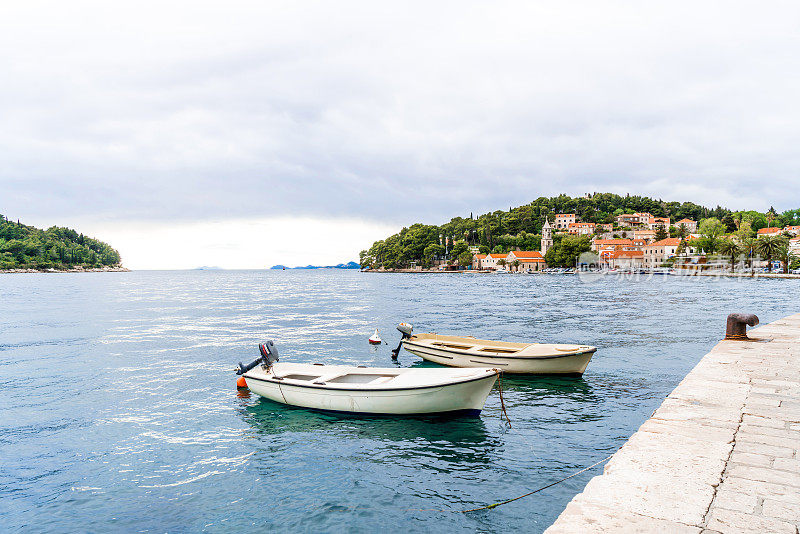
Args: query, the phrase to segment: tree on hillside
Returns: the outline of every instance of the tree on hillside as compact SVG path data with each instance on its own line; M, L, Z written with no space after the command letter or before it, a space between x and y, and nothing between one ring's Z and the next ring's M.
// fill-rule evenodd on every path
M766 215L767 222L770 227L771 227L774 220L778 217L777 213L774 208L771 205Z
M656 226L655 236L654 237L656 241L661 241L659 240L667 239L669 236L668 232L665 230L664 225L660 225Z
M781 219L784 225L791 226L800 225L800 209L795 209L784 211L781 215Z
M715 218L702 219L697 228L702 236L698 243L699 247L707 254L713 254L718 250L720 243L720 237L725 231L725 227L719 219Z
M700 234L707 237L718 237L726 231L725 225L717 218L707 218L699 222L698 229Z
M468 246L466 242L460 241L454 245L450 253L452 257L458 258L462 253L468 251Z
M591 251L591 241L587 236L567 235L558 240L554 239L554 246L548 250L545 256L545 260L548 266L557 267L574 267L577 259L581 253Z
M430 266L436 258L444 255L444 247L437 243L431 243L424 248L423 255L423 265Z
M742 221L739 225L738 229L735 233L740 242L747 238L753 237L755 233L753 232L750 221Z
M734 232L738 229L735 221L731 214L727 214L722 218L721 222L725 227L725 232Z

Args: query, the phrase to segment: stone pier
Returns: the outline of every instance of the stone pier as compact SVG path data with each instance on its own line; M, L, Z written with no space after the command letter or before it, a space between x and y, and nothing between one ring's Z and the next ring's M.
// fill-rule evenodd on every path
M603 474L592 479L570 503L546 534L597 532L739 533L745 532L798 534L800 520L800 313L751 330L748 335L758 341L721 341L707 354L605 466Z

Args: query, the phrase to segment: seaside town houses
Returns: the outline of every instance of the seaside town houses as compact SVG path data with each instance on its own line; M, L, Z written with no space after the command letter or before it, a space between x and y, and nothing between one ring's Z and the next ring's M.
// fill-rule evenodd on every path
M643 267L647 269L653 269L659 267L669 259L676 257L682 240L679 238L669 238L651 243L643 247ZM686 254L695 254L695 249L690 244L693 238L686 241L685 250Z
M730 260L726 260L719 254L708 256L701 251L702 236L698 232L698 222L687 218L673 222L667 217L655 217L645 212L616 215L614 223L583 223L575 213L556 213L552 221L546 219L542 227L540 251L513 250L507 253L479 253L478 246L471 246L472 261L468 268L485 271L528 272L542 271L547 268L545 256L554 245L553 234L585 236L591 238L591 251L597 254L597 264L601 269L620 270L656 270L663 267L700 271L730 267ZM800 226L761 228L756 234L758 238L773 236L794 236L789 239L789 252L800 257ZM443 258L438 264L441 269L454 268L452 261L446 263ZM750 262L749 267L763 268L766 264L757 259ZM673 237L657 238L671 233Z
M554 229L559 230L568 229L570 224L573 224L577 222L576 214L556 214L555 217Z
M568 226L568 231L570 234L585 235L591 235L595 233L596 227L595 223L585 223L577 222L575 223L570 223Z

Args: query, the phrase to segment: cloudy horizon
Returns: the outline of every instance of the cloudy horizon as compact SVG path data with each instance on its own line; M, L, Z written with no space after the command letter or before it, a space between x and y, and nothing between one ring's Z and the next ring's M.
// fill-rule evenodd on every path
M541 196L598 192L628 193L735 209L800 208L799 168L800 112L795 100L800 91L800 6L790 2L638 2L498 3L240 2L235 4L130 2L31 2L0 7L0 67L6 75L0 93L0 213L36 226L66 225L109 242L132 268L261 267L272 265L331 264L357 259L359 250L413 222L440 224L452 218L523 205Z

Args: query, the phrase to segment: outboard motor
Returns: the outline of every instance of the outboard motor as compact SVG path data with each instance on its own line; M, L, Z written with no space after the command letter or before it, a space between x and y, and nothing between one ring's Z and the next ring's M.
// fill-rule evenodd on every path
M275 362L279 361L278 352L273 341L269 339L266 343L259 345L259 349L262 355L265 364L268 368L272 366Z
M262 363L268 370L275 362L279 361L278 352L273 342L271 340L259 345L260 357L246 366L240 362L235 370L237 375L242 375Z
M397 360L400 351L404 340L409 338L412 336L413 326L407 323L401 323L397 326L397 330L400 331L402 336L397 348L392 351L392 359Z

